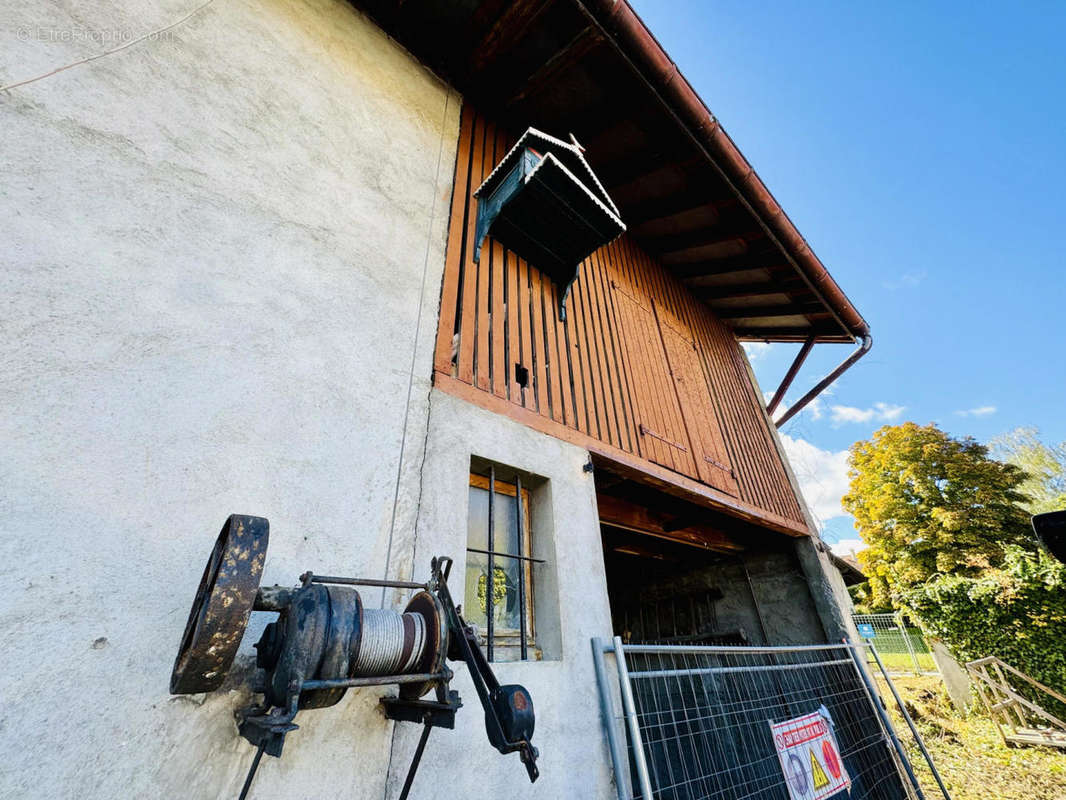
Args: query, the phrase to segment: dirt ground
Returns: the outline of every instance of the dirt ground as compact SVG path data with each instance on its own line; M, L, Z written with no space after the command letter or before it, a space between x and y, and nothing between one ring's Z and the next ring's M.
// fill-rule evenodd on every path
M975 712L964 716L954 710L938 676L896 677L894 682L925 742L953 800L1066 800L1066 751L1053 748L1009 747L1004 744L992 722L982 714ZM938 800L942 796L920 752L886 690L884 695L891 708L894 724L921 782L927 800Z

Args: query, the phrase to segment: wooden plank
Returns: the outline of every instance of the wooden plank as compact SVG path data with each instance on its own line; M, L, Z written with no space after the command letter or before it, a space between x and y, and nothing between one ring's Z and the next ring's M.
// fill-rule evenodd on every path
M691 477L697 478L701 475L696 463L697 456L695 448L690 438L672 369L666 353L666 343L663 337L663 325L660 321L659 303L652 302L655 324L655 333L659 340L663 368L667 378L659 388L667 410L667 427L669 436L686 445L685 458L679 465L678 469Z
M587 412L584 402L584 390L581 372L581 360L577 347L576 334L573 323L573 298L569 297L566 304L567 311L565 320L561 321L557 328L561 331L565 348L567 362L569 367L568 372L573 402L573 427L577 430L588 431L588 419ZM557 302L561 300L563 287L556 287Z
M627 371L632 381L637 451L647 459L661 463L667 458L672 467L672 459L658 440L644 435L640 428L646 421L654 425L658 424L658 411L649 387L651 381L646 366L647 358L638 320L634 316L634 298L636 282L634 270L623 245L618 250L619 260L617 265L620 282L612 286L612 293L619 320L620 339Z
M545 326L544 346L549 402L552 419L566 423L566 417L563 406L563 375L560 369L559 340L556 322L558 312L553 284L549 281L544 281L541 297L543 318Z
M519 323L520 358L519 363L527 370L528 378L520 394L522 405L527 408L536 408L536 401L534 391L534 370L532 360L532 339L530 286L531 280L529 263L522 259L518 259L518 292L517 307Z
M516 379L515 364L521 361L520 339L521 335L518 286L520 273L520 261L512 252L504 251L504 266L507 301L506 319L507 335L506 357L504 369L508 387L508 396L511 402L522 404L522 388Z
M759 486L770 501L767 507L777 512L796 519L803 519L803 512L775 443L776 431L763 405L763 399L751 374L745 357L738 342L722 322L718 320L708 310L707 315L721 332L721 344L726 356L722 359L724 368L730 371L736 386L732 407L736 416L744 418L744 424L754 444L752 448L762 466L761 471L752 475L752 486Z
M743 398L743 392L737 387L736 376L731 373L726 341L720 322L709 313L697 314L697 325L702 332L705 350L704 364L709 376L709 386L713 395L717 395L717 405L723 417L723 430L736 474L741 497L776 511L778 504L773 501L773 492L765 486L767 476L756 430L738 409L739 398Z
M492 391L498 397L508 397L508 368L505 348L506 302L504 291L506 275L502 245L493 240L490 251L491 275L491 329L490 333L492 361L491 365ZM507 136L497 127L495 131L493 165L497 164L507 151Z
M718 412L719 403L704 368L699 332L698 309L693 297L673 276L661 271L665 305L670 311L662 331L682 412L694 449L697 470L705 481L733 494L739 491L729 452L722 433L722 424ZM678 337L671 348L671 336Z
M609 382L602 351L602 335L597 322L594 293L593 262L590 257L582 263L580 279L576 282L580 284L580 303L589 354L589 360L598 417L600 422L600 436L610 444L617 445L618 439L617 425L611 401Z
M476 219L476 211L472 209L467 215L466 228L466 246L463 259L462 304L459 338L458 378L466 383L474 383L474 355L476 332L475 316L477 309L478 265L474 263L472 252L475 235ZM483 180L485 175L484 152L485 121L475 115L471 142L472 158L470 171L471 177L471 186L476 188ZM468 208L473 202L472 195L468 195L467 201Z
M589 257L589 296L592 307L591 311L595 328L604 389L606 393L605 402L608 409L614 443L624 449L631 449L628 439L627 423L620 390L620 378L614 358L613 345L613 337L606 311L607 302L602 285L604 269L602 262L602 253L596 252Z
M491 311L492 239L488 237L482 247L481 257L477 267L476 309L474 317L476 336L474 351L474 375L478 388L488 391L492 391L492 378L491 373L492 359L490 339L492 324ZM487 176L496 165L495 150L495 126L488 123L483 126L483 147L482 177ZM476 201L471 198L473 213L476 218Z
M671 411L663 402L658 386L670 381L665 365L665 356L662 352L652 312L642 306L638 300L619 288L615 294L623 312L626 339L630 347L633 365L638 373L638 429L645 445L647 457L652 461L666 467L680 471L685 462L686 442L681 442L671 435L667 416Z
M693 296L671 275L666 275L666 287L674 308L678 327L672 331L685 340L691 350L675 350L674 356L682 361L674 371L681 374L686 384L678 383L678 394L683 406L683 417L687 423L694 446L704 451L696 455L699 471L712 484L735 495L740 491L733 466L730 450L723 432L725 427L722 412L723 401L715 390L715 384L707 368L705 332L701 330L701 312L705 307L695 302Z
M575 393L584 412L583 416L578 416L578 429L595 436L600 437L599 424L590 374L589 351L583 325L583 316L581 312L579 278L571 289L567 303L566 325L568 333L571 357L575 366L573 373L575 384Z
M660 409L660 419L656 434L679 444L671 452L676 470L692 477L698 476L679 407L658 325L656 297L661 296L660 270L650 261L645 253L628 242L634 259L639 266L641 279L645 285L642 306L647 312L644 322L655 401Z
M539 269L531 269L531 327L532 361L531 374L534 384L537 411L543 415L550 418L546 369L545 328L543 302L544 284L550 284L549 280L543 277Z
M464 104L461 114L460 130L456 159L446 253L445 268L442 285L439 325L434 360L435 370L451 372L458 297L464 246L463 232L468 207L466 199L470 192L469 181L472 151L470 146L474 113L470 107Z
M615 318L613 314L613 299L611 295L608 261L610 252L608 248L602 248L592 256L595 267L593 274L597 310L600 320L599 324L602 335L619 433L619 445L632 453L635 431L631 406L628 398L627 379L619 356Z
M625 401L627 406L631 441L630 452L639 452L639 437L636 400L633 377L630 373L630 367L625 356L624 333L613 288L620 275L618 245L617 241L610 245L611 258L608 262L605 277L605 290L618 357L619 370L623 380Z

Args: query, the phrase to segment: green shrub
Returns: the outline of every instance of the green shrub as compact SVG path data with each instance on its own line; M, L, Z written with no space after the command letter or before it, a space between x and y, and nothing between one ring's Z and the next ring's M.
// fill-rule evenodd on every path
M1016 546L1009 546L1000 567L985 570L978 576L938 575L906 592L905 601L928 635L940 639L961 663L993 655L1059 692L1066 691L1066 566L1041 551L1035 553Z

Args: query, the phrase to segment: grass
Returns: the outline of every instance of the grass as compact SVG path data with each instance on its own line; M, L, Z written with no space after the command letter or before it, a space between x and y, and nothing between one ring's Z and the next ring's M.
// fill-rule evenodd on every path
M898 653L877 651L887 670L891 673L913 673L915 668L912 656L906 652ZM917 653L918 667L924 671L931 671L937 669L930 653ZM876 671L876 664L872 668Z
M927 645L919 630L915 628L909 628L904 631L898 630L882 631L874 638L873 643L886 667L891 672L913 672L915 657L919 668L923 671L931 671L937 668ZM913 650L914 657L910 656Z
M1066 751L1051 748L1009 747L1004 744L991 720L977 712L962 716L951 704L938 676L907 676L894 678L894 683L925 742L953 800L1063 800L1066 796ZM886 688L880 688L889 704L895 726L928 800L942 797L934 780Z

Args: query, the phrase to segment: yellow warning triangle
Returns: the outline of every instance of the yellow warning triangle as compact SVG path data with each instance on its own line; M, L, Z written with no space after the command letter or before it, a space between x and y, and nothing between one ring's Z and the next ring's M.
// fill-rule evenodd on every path
M817 759L812 748L809 752L811 767L811 772L813 787L816 790L820 790L830 783L829 779L820 763Z

